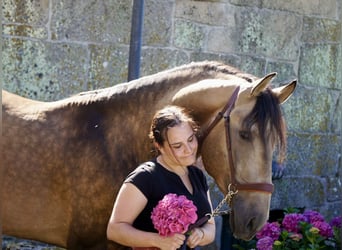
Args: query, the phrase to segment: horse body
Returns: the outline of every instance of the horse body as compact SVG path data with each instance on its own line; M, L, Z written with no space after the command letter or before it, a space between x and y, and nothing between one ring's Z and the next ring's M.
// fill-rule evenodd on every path
M248 130L244 126L243 120L251 111L256 103L257 96L264 91L270 79L264 78L258 81L256 77L243 73L226 65L214 62L203 62L186 65L106 89L85 92L63 100L54 102L39 102L20 97L3 91L3 134L2 138L3 152L1 168L4 176L1 189L3 233L14 236L42 241L71 249L104 249L108 243L106 239L106 227L116 195L126 175L140 163L149 159L151 146L147 135L152 117L156 111L168 104L175 104L189 108L204 130L229 98L232 92L237 86L241 86L238 99L231 114L231 128L233 155L236 171L236 178L241 182L262 182L271 183L271 162L276 140L273 134L272 123L267 122L268 137L263 141L254 125ZM235 196L233 204L232 229L237 237L246 239L252 237L259 228L266 222L270 203L270 193L242 191ZM201 153L206 170L211 174L222 191L226 194L230 176L223 122L220 122L210 133L201 146ZM287 99L292 93L295 87L295 82L272 92L280 103ZM245 140L241 139L241 132L246 132L250 137ZM119 245L111 243L111 248L120 249Z

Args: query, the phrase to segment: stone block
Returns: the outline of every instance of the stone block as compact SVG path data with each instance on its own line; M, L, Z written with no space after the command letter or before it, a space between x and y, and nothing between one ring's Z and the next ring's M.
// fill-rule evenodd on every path
M289 63L281 61L268 61L266 65L266 73L277 72L277 76L273 79L273 83L285 83L283 84L289 83L289 82L298 78L295 68L295 66L293 63Z
M340 60L339 56L338 46L333 44L304 44L301 50L299 65L299 79L302 84L318 87L336 88L340 87L336 81L337 77L337 70L342 70L337 68L338 60Z
M89 45L90 57L90 62L89 67L87 89L91 90L113 86L113 85L127 81L128 73L128 66L129 50L128 46L112 45Z
M175 24L174 38L173 42L174 46L181 48L186 49L198 50L204 47L204 43L206 35L205 30L205 29L202 25L182 20L176 20L174 26Z
M30 25L24 25L8 24L4 24L2 28L3 28L3 34L6 36L27 37L26 38L46 39L48 39L48 32L46 28L44 27L37 26L37 27Z
M84 1L79 1L62 0L60 1L52 1L51 34L52 40L66 40L88 42L92 42L128 44L130 39L131 19L132 5L131 1L98 1L94 0Z
M338 174L337 172L335 175L331 175L330 177L327 177L327 200L330 202L337 201L341 201L342 199L341 195L342 193L342 186L341 179Z
M282 209L292 207L304 207L308 208L319 207L324 204L326 199L324 187L324 184L321 179L313 177L293 177L283 177L282 179L274 181L275 189L271 199L271 209Z
M262 7L262 0L229 0L230 3L238 6L244 6L259 7L259 8Z
M27 25L42 26L46 25L48 21L49 17L49 0L31 1L20 1L2 0L2 22L6 24L7 23L23 24Z
M144 45L155 46L170 46L171 44L172 27L173 11L173 3L169 1L149 0L151 1L145 1L144 12L143 36L142 41Z
M287 123L289 130L308 132L328 132L335 133L338 128L339 119L332 119L336 114L340 99L340 92L337 90L333 90L322 88L311 88L299 84L296 89L292 97L287 102L282 105Z
M262 77L266 75L265 69L266 65L266 60L263 58L261 58L256 56L244 55L246 56L241 56L241 65L239 65L239 68L243 71L250 74L254 75L258 77Z
M164 70L172 68L189 62L189 58L188 54L181 50L170 49L164 48L143 48L141 56L141 76L144 76L154 74Z
M276 10L288 11L306 15L311 16L320 16L328 18L335 19L338 17L338 1L334 0L300 0L302 1L294 0L281 1L267 0L262 0L262 4L263 8L275 9Z
M174 15L176 18L180 18L200 23L204 24L224 26L233 20L227 14L227 4L221 2L199 1L176 1L175 6L175 11Z
M16 93L22 96L43 101L50 101L57 100L78 92L85 90L85 80L88 62L86 49L82 45L72 44L57 44L38 41L23 40L16 38L10 39L3 39L2 63L3 69L3 88L11 92Z
M330 202L328 203L324 206L316 210L319 210L321 214L325 217L327 221L329 221L335 217L337 216L341 216L342 214L342 202L338 201L340 202Z
M284 173L285 176L304 176L308 175L321 177L334 176L338 176L339 156L340 147L338 143L341 138L337 135L316 134L308 133L303 134L296 132L290 132L288 135L288 142L286 163L286 167Z
M267 57L284 60L295 60L298 58L299 50L300 29L302 22L299 17L291 13L276 13L266 10L247 8L236 8L226 13L235 21L226 26L210 27L208 38L208 50L213 52L238 53L253 55L260 57Z
M300 31L302 23L301 19L297 16L291 13L280 12L276 13L267 10L251 9L246 8L236 15L236 23L238 24L239 34L238 40L239 44L238 50L244 53L252 53L261 56L286 60L295 60L298 56L299 51L298 51Z
M208 52L217 53L233 53L237 52L238 44L238 42L236 38L239 37L237 28L223 27L210 27L208 33L208 37L207 48Z
M326 43L330 42L334 43L338 43L341 38L341 23L338 22L334 20L325 19L309 17L304 16L302 41L306 43Z

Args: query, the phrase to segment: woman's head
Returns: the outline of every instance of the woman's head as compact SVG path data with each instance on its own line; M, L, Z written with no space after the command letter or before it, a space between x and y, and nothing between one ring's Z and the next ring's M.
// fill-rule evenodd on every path
M192 129L195 135L197 135L199 128L197 124L189 114L187 110L181 107L175 106L170 105L156 112L152 120L152 122L149 135L150 139L162 147L165 142L168 142L168 138L167 133L170 128L174 127L183 123L188 123Z
M183 166L187 166L192 164L196 161L198 145L197 136L199 128L197 124L185 109L177 106L168 106L156 112L152 121L150 133L150 138L154 143L157 155L161 155L164 161L168 161L168 165L177 164Z

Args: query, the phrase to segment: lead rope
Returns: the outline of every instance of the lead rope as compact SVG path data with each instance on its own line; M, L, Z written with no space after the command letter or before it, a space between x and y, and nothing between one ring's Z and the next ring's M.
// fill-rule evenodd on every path
M232 184L229 184L228 187L228 191L224 198L221 201L213 211L211 214L206 214L209 215L210 217L214 217L224 215L231 213L231 202L234 195L238 193L238 190L231 190ZM222 206L226 203L229 207L229 209L225 210L221 210Z
M187 232L191 232L191 230L197 227L199 227L205 224L210 218L228 214L231 213L231 208L227 209L229 210L221 210L221 209L225 202L226 203L227 203L229 207L231 207L231 202L234 195L238 193L238 190L231 190L231 188L232 184L229 184L228 187L228 192L225 196L213 211L212 213L208 213L197 221L196 223L190 225Z

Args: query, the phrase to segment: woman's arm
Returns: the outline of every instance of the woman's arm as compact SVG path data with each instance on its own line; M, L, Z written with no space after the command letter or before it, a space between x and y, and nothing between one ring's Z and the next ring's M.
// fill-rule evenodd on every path
M177 249L184 243L185 236L181 234L176 234L171 237L163 237L156 233L142 231L135 228L132 225L134 221L147 204L147 199L137 187L130 183L124 183L119 191L107 228L107 238L120 244L132 247L157 247L161 249Z

